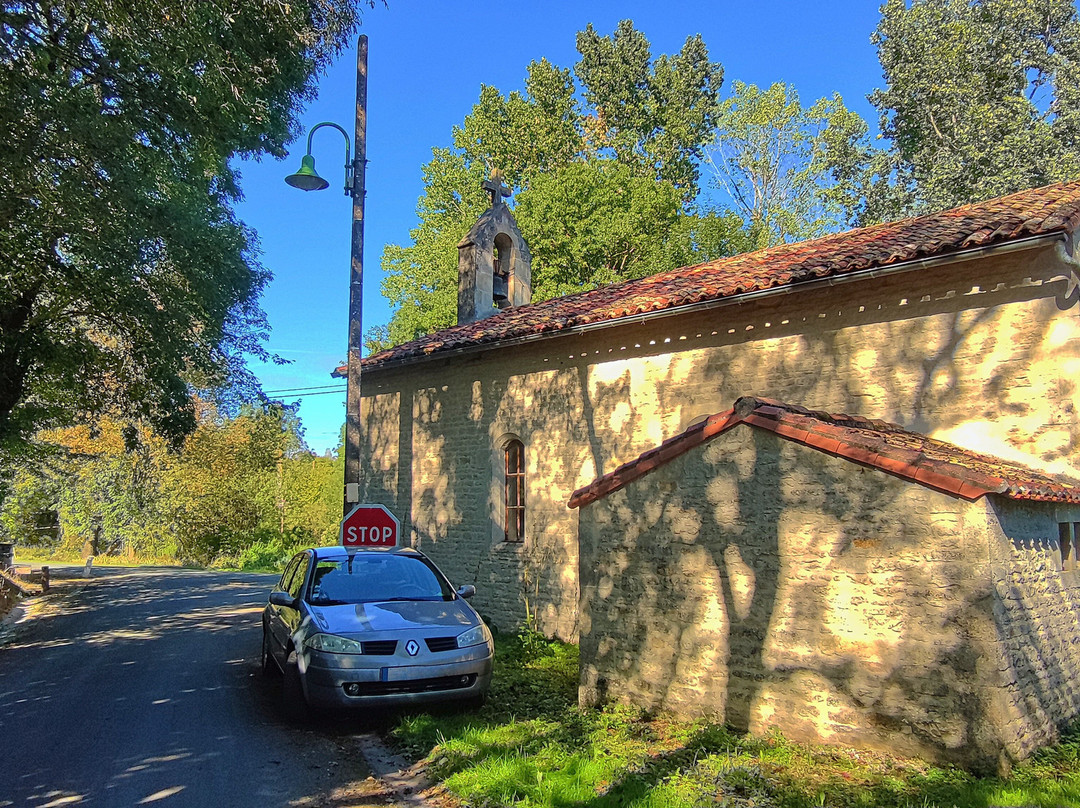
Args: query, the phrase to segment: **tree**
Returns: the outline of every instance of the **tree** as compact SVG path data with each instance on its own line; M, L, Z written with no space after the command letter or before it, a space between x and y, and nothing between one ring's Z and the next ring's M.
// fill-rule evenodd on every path
M698 176L697 163L712 131L718 112L718 94L723 81L723 67L708 60L708 52L700 35L688 37L681 51L674 56L662 55L652 64L649 42L628 20L623 20L610 37L600 37L590 25L577 36L577 48L582 57L574 71L582 83L584 97L596 113L587 130L598 146L610 148L620 162L643 167L649 174L682 190L687 201L696 197Z
M257 298L270 276L257 262L255 236L236 219L231 205L240 197L239 176L229 163L235 156L282 155L285 143L297 134L299 106L314 93L313 78L343 44L358 22L358 0L300 0L290 4L252 0L148 0L135 6L116 0L91 0L79 3L0 3L0 174L6 179L0 191L0 451L13 451L40 428L86 421L103 411L146 421L174 443L195 426L191 387L214 388L243 375L243 354L265 355L261 340L266 325Z
M293 408L274 403L246 406L234 417L222 417L212 403L196 400L197 426L179 451L171 450L163 439L145 427L138 428L106 416L92 424L56 430L42 437L52 448L51 455L34 464L22 463L13 476L11 491L0 507L0 535L21 544L52 543L71 556L92 541L93 552L146 560L171 559L204 563L272 565L298 546L331 542L340 517L341 463L332 459L312 457L304 445L299 421Z
M709 256L743 250L740 220L731 216L700 217L688 214L682 204L682 192L671 183L644 176L623 162L603 159L570 163L555 171L536 175L530 186L519 194L515 213L541 271L537 272L533 290L534 299L547 299L692 263L703 254ZM698 249L707 242L701 232L710 227L722 230L722 237L703 250Z
M396 308L381 344L388 347L453 324L456 315L458 243L485 208L485 195L481 186L484 175L482 162L470 162L461 154L449 149L434 149L432 160L423 167L425 191L418 204L419 225L410 231L411 244L403 246L388 243L382 255L382 267L386 275L382 284L382 293Z
M54 545L58 539L58 505L62 492L62 479L60 475L52 473L48 466L24 466L15 470L0 501L0 536L6 541L32 547Z
M886 0L875 36L886 85L869 97L880 113L881 132L890 145L886 151L872 149L853 129L846 145L835 143L834 165L841 179L837 193L855 219L864 223L910 213L941 209L1080 176L1080 23L1072 0L918 0L909 5L905 0Z
M245 407L235 418L222 418L211 405L202 406L197 429L187 438L182 451L162 466L161 497L154 507L175 536L177 557L207 564L226 556L235 558L254 542L284 535L284 514L288 501L284 487L284 463L306 453L295 412L278 404Z
M820 100L809 108L803 107L793 86L777 83L763 90L754 85L736 81L731 96L722 103L716 127L715 138L707 158L714 180L743 219L753 249L812 238L835 229L840 220L830 192L834 181L829 164L830 144L847 144L854 125L857 141L866 131L861 119L848 112L839 96Z
M488 204L480 185L492 168L500 168L516 190L515 215L533 255L533 299L540 300L658 271L737 250L741 235L737 217L706 215L693 208L698 192L698 164L718 115L722 67L710 60L701 37L689 37L678 54L652 59L647 39L624 20L610 37L599 36L590 26L577 37L580 60L572 73L543 59L529 65L524 92L501 93L490 86L482 86L478 102L453 134L453 148L433 149L433 158L424 168L424 194L418 205L419 225L410 232L411 245L389 245L383 253L384 294L397 308L387 330L370 334L369 343L386 347L455 323L457 292L457 244Z

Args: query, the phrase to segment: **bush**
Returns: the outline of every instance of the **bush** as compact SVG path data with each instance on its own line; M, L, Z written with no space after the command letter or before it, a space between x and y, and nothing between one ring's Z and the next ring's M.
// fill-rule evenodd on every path
M304 535L278 534L258 538L249 545L232 553L220 555L215 561L215 566L220 566L238 569L244 571L267 571L280 572L292 556L302 548L311 544Z

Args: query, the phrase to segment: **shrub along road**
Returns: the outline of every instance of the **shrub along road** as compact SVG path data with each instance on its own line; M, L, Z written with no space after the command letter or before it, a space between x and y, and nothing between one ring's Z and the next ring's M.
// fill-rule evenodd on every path
M261 610L274 576L155 568L95 569L93 578L57 580L55 594L31 607L32 617L7 630L0 652L0 805L195 806L340 806L365 804L365 794L375 789L357 747L365 728L357 719L323 726L290 726L278 712L279 682L265 680L258 672Z

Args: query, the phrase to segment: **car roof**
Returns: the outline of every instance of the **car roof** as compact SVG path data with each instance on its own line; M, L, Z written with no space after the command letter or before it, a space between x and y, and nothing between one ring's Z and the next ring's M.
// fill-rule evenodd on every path
M316 559L335 559L347 557L348 553L346 549L340 545L325 547L309 548ZM399 547L394 549L374 550L357 550L355 555L384 555L389 554L406 555L416 557L423 557L422 553L410 547Z

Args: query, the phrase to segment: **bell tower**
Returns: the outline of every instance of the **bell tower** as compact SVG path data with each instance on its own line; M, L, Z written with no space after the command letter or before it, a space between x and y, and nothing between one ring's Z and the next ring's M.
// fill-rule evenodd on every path
M473 322L495 314L503 309L526 305L531 302L531 254L512 214L504 200L512 192L504 185L502 173L494 170L490 179L484 182L483 187L491 195L491 204L458 245L459 257L458 324Z

